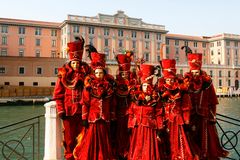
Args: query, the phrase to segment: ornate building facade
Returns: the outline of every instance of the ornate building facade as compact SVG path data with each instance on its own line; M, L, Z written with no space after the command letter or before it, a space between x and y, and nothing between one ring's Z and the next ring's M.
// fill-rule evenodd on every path
M147 62L158 66L160 60L164 58L174 58L177 62L178 71L181 75L188 70L187 60L185 52L180 48L185 45L189 46L193 52L203 53L203 68L212 76L216 88L222 89L232 87L239 88L240 80L240 55L240 35L227 34L225 33L209 37L199 36L191 36L175 34L169 34L164 25L149 24L142 21L142 19L129 17L122 11L119 11L113 15L99 14L94 17L90 17L74 15L68 15L66 20L60 23L50 22L44 22L14 19L0 18L0 85L12 85L17 86L21 85L34 86L53 86L56 79L56 68L62 66L67 56L66 47L68 42L74 40L75 37L80 35L84 37L86 44L92 44L97 48L99 52L105 53L107 58L108 70L111 74L115 75L117 68L117 64L115 60L115 55L126 50L134 50L136 57L143 57ZM90 61L85 53L83 57L83 61Z

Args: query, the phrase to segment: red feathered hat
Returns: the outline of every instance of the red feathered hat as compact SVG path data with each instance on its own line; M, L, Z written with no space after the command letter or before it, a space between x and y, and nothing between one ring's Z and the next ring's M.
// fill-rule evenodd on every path
M118 54L116 58L118 63L120 73L122 71L130 71L131 63L131 57L129 55L125 54Z
M191 53L193 54L188 54L188 61L190 69L191 70L200 70L202 65L202 54L200 53Z
M176 66L175 68L176 64L176 60L174 59L164 59L161 61L162 71L164 78L174 78L176 75Z
M141 83L147 83L152 84L154 72L154 66L152 65L145 64L141 64L140 67L140 71L139 75L141 79Z
M83 39L79 39L76 41L67 43L68 48L69 60L71 61L76 60L81 61L82 59L83 51L84 41Z
M93 70L101 68L102 69L106 68L105 67L105 62L106 64L105 58L105 54L95 52L91 52L90 57L91 55L91 64L90 64Z

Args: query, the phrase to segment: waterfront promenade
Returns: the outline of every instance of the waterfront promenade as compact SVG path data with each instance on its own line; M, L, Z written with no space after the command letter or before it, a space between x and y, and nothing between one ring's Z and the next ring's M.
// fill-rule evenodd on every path
M31 140L34 139L33 135L37 136L37 132L28 132L24 138L25 132L23 127L20 131L16 129L12 132L8 132L3 135L2 128L0 131L0 151L1 149L0 159L5 159L1 157L4 150L4 155L11 152L6 148L6 145L12 146L21 141L15 151L11 156L15 156L15 160L19 155L15 153L20 153L25 157L21 159L33 159L31 158L34 152L34 159L45 159L43 160L54 159L62 159L61 133L61 129L60 120L56 115L54 104L52 101L47 109L42 105L8 106L1 106L0 109L1 109L0 116L1 117L0 128L13 123L17 123L24 120L41 115L46 115L41 117L40 118L40 122L35 121L30 125L32 130L40 129L39 133L40 137L39 149L35 148L35 152L32 151L31 146L33 143ZM237 145L235 139L240 137L239 129L240 123L239 121L228 123L218 119L223 119L223 117L217 116L219 123L222 127L216 126L218 127L220 139L224 142L227 148L231 149L231 155L232 159L239 159L239 157L232 147L232 145L236 145L235 149L240 152L239 141ZM218 113L226 115L236 119L240 119L240 110L239 106L240 102L240 97L229 98L225 97L223 98L219 98ZM38 137L37 137L34 144L37 148L38 144L37 141ZM224 135L221 129L224 129L226 134ZM41 125L38 127L34 125L39 123ZM25 128L26 132L31 129ZM228 137L232 140L227 140L226 137ZM28 126L29 124L25 125L25 124L21 126ZM25 151L24 153L22 149L24 147ZM236 122L236 125L231 124ZM50 157L55 155L55 158ZM49 128L48 132L45 131ZM50 123L46 122L50 120ZM231 136L235 134L237 136Z

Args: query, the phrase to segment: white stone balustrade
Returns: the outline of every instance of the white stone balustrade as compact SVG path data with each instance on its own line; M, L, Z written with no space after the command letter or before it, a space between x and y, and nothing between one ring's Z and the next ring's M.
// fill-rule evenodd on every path
M55 101L51 101L49 102L44 104L45 108L45 136L44 155L44 160L61 160L62 158L61 152L62 150L61 141L62 143L62 138L61 123L59 117L57 116L56 109L56 103Z

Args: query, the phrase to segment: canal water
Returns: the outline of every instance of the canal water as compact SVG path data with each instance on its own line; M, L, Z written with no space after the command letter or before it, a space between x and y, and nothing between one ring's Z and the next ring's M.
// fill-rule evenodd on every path
M41 105L30 105L26 106L0 106L0 128L4 126L19 122L36 116L43 115L45 114L45 108ZM219 98L219 104L217 110L218 113L240 120L240 97L235 97L233 98ZM43 159L44 145L44 117L43 117L39 120L41 120L40 127L40 142L41 140L40 147L40 159ZM230 125L230 124L223 122L218 122L224 127L222 128L227 129L235 131L239 131L239 126ZM2 150L3 145L5 139L4 136L0 135L0 159L4 159L2 153L3 148ZM14 131L16 132L12 135L9 133L12 137L20 135L21 131ZM30 140L32 136L28 135L26 139ZM240 146L238 145L236 149L240 152ZM23 152L21 149L17 152L21 153ZM5 137L9 139L9 135ZM16 157L20 156L16 154L15 157ZM238 159L236 154L235 156L237 160ZM9 146L11 146L10 142L9 141ZM5 150L8 149L5 146ZM238 139L239 137L239 133L238 133ZM25 148L25 153L27 152ZM221 130L219 130L220 134ZM29 158L27 159L31 159L33 158ZM35 159L37 159L36 156ZM34 133L29 133L32 134ZM36 142L35 145L37 144Z

